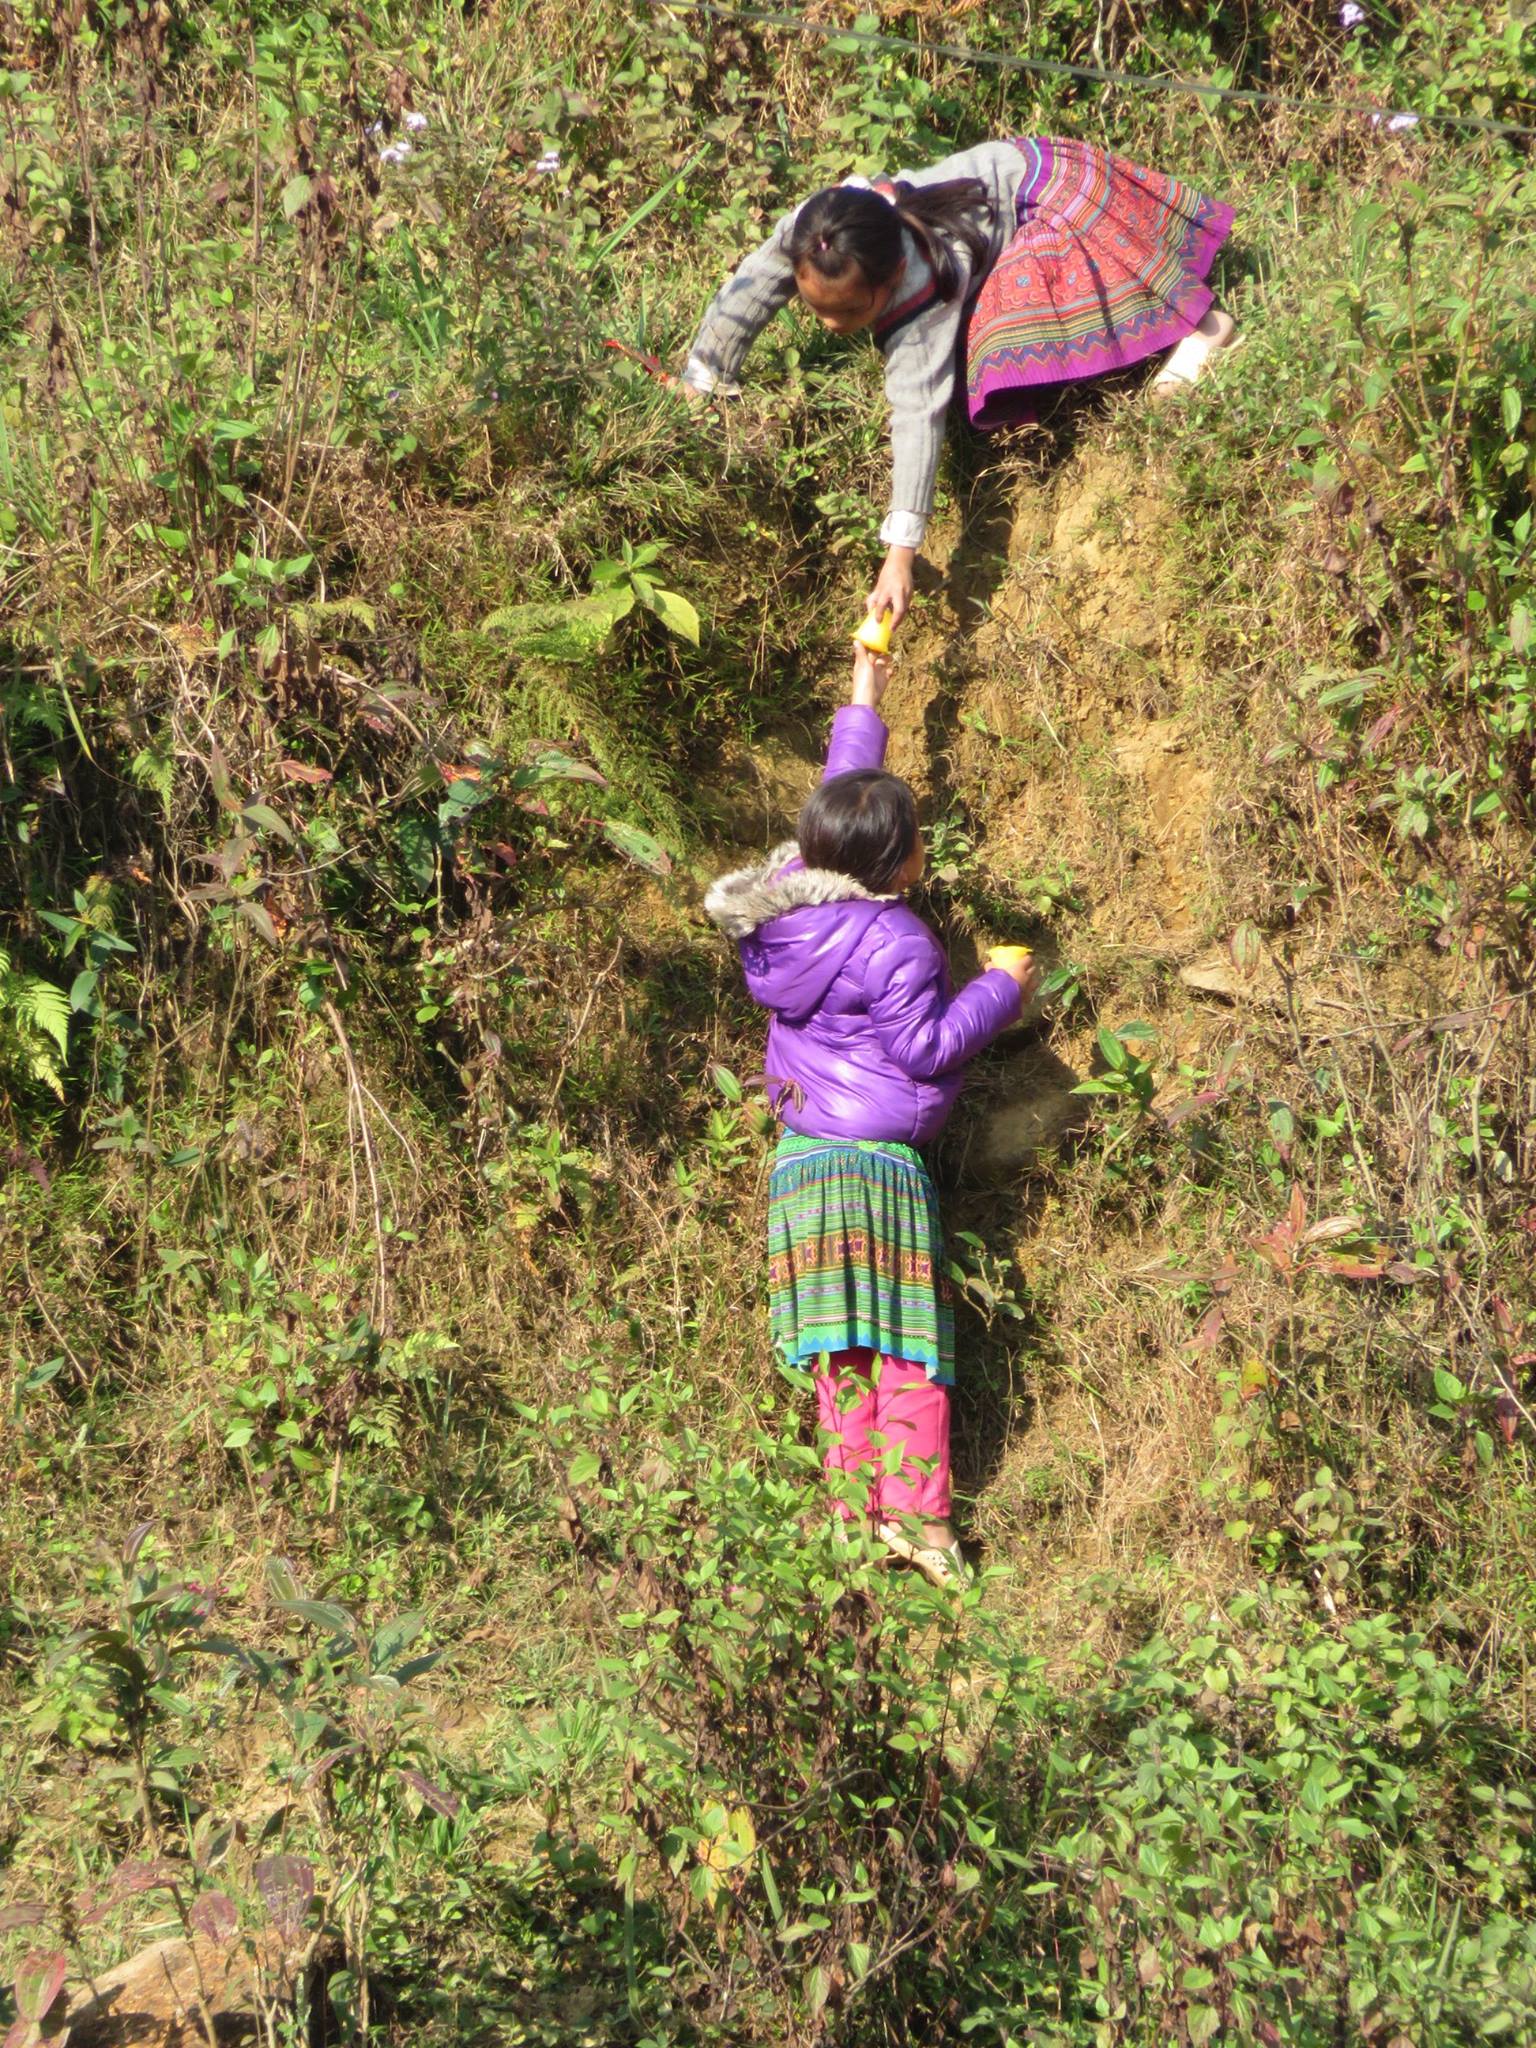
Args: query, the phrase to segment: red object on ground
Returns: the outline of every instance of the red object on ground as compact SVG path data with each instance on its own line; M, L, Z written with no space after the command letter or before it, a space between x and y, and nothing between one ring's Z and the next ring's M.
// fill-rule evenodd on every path
M603 346L635 362L659 382L669 386L676 385L679 381L675 375L666 369L655 355L638 349L617 339L604 338Z

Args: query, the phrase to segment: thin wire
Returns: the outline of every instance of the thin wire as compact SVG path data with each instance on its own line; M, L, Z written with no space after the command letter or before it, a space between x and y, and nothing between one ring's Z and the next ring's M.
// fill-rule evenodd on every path
M654 11L705 13L724 21L782 28L828 40L850 41L880 49L902 50L922 56L937 56L968 65L1112 84L1132 89L1182 92L1217 101L1282 108L1304 113L1337 112L1377 118L1384 125L1400 115L1365 103L1298 97L1255 89L1225 88L1175 76L1137 74L1064 62L974 50L959 44L916 41L879 32L814 23L791 14L763 9L727 7L718 0L645 0ZM1490 135L1536 138L1536 127L1464 114L1402 112L1416 124L1469 129Z

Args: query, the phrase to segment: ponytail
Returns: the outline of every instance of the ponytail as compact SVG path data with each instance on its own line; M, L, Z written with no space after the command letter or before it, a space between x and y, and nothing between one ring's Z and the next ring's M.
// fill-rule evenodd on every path
M982 181L965 177L920 187L903 180L893 184L891 199L878 190L846 186L826 188L812 196L800 209L788 244L788 257L795 272L806 266L831 283L840 280L856 267L871 287L878 288L892 280L902 260L902 228L912 233L932 271L939 298L952 301L961 286L961 271L953 245L960 244L969 253L973 277L987 253L990 242L978 216L990 219L991 207Z

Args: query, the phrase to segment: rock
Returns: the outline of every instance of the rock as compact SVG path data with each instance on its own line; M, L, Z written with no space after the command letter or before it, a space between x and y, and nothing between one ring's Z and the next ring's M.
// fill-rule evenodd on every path
M285 1957L282 1942L270 1930L220 1946L202 1938L163 1940L107 1972L71 1996L64 2015L70 2048L207 2048L207 2035L199 2014L206 2005L220 2047L258 2040L258 1977L270 2002L292 2002L294 1959Z
M1213 996L1231 1003L1258 1003L1273 1007L1285 1007L1284 985L1279 973L1266 957L1246 973L1238 969L1226 948L1216 948L1185 964L1179 971L1179 980L1186 987L1199 994Z

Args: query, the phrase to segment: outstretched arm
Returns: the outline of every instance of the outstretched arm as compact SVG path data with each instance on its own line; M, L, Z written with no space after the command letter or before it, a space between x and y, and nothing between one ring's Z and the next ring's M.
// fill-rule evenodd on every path
M787 254L788 238L795 216L792 212L782 220L769 240L748 256L710 302L689 354L683 376L684 384L703 393L733 385L751 344L765 325L795 294L794 273Z
M882 1047L901 1070L915 1080L929 1080L963 1066L1021 1014L1024 991L1015 975L999 968L988 970L952 996L948 994L942 954L932 935L920 927L906 927L877 950L870 963L864 990L871 1019Z
M910 608L914 557L923 539L932 504L948 409L954 389L968 281L964 274L954 301L933 303L885 344L887 393L892 449L892 488L890 508L880 534L889 551L867 604L875 616L890 608L898 626Z
M835 713L823 780L851 771L882 767L889 732L877 709L890 675L887 663L862 646L856 646L850 701Z

